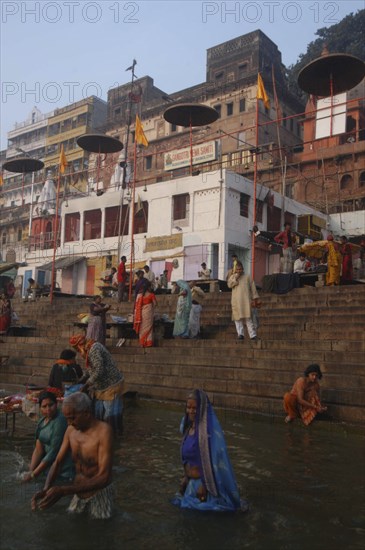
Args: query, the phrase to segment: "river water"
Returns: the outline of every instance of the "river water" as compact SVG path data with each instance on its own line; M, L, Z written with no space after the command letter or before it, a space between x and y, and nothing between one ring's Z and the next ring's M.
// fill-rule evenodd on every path
M318 421L307 429L298 422L289 426L276 419L253 419L243 413L216 411L222 425L242 497L250 502L249 512L223 515L181 511L168 502L177 489L182 472L179 459L179 426L184 407L143 401L125 411L125 434L115 447L114 478L116 490L116 508L114 517L106 521L94 521L82 516L73 516L65 513L69 498L62 499L50 510L35 513L30 511L30 499L35 489L34 485L20 485L18 479L19 471L28 461L32 451L35 424L26 418L18 419L15 433L11 436L2 432L0 458L1 477L0 550L196 550L240 550L246 548L257 550L348 550L364 548L365 536L365 510L364 437L341 426Z

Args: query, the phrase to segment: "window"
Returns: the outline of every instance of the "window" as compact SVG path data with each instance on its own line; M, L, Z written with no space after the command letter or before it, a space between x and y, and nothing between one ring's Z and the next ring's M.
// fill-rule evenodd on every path
M190 196L187 192L186 194L176 195L173 198L173 221L188 219L189 213Z
M362 172L360 175L359 182L359 186L361 187L365 187L365 172Z
M222 157L222 168L228 167L229 166L229 162L230 158L229 154L223 154Z
M291 199L293 199L294 191L294 184L292 183L287 183L285 186L285 196Z
M152 155L149 155L145 157L145 169L147 170L151 170L152 168Z
M219 103L218 105L214 105L214 109L218 112L218 118L221 118L221 106Z
M5 245L7 241L7 236L6 232L3 232L2 235L2 245Z
M246 100L247 99L244 98L240 99L239 104L239 112L244 112L246 109Z
M240 216L247 218L248 218L249 208L249 202L250 198L249 195L243 194L245 193L240 193Z
M101 209L94 209L96 210L85 211L84 216L84 240L98 239L101 238Z
M227 112L227 116L231 116L233 113L233 102L226 104Z
M80 237L80 213L65 214L65 241L67 242L78 241Z
M220 80L222 79L224 75L224 71L220 71L215 74L215 78L216 80Z
M341 179L340 184L340 188L343 189L348 189L352 187L353 185L353 179L351 175L349 174L345 174Z
M123 205L122 209L122 213L121 222L119 219L119 206L107 207L105 210L105 237L111 237L118 236L119 225L121 229L121 235L128 235L129 223L129 208L127 205Z
M134 228L134 234L146 233L148 226L148 201L143 201L139 206L137 202L135 205Z
M22 240L22 228L18 228L17 235L17 240L18 242Z
M114 110L114 114L116 117L120 115L121 111L121 108L117 108Z
M237 152L233 152L231 156L231 165L233 166L240 165L241 163L242 154L241 151L235 151Z
M175 132L177 131L177 127L176 124L171 124L171 132Z
M283 113L283 117L282 121L283 127L285 127L286 129L287 121L286 119L287 115L284 111Z
M263 221L263 201L257 200L256 203L256 222L262 223Z
M238 67L238 76L241 77L242 77L247 74L248 70L248 63L241 63Z

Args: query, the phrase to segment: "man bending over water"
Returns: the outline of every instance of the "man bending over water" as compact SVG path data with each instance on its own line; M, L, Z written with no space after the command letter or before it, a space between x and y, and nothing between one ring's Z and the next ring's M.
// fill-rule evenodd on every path
M67 511L79 513L87 510L92 518L99 519L110 518L112 511L113 491L111 486L113 433L111 427L106 423L94 418L91 411L91 400L86 394L78 392L65 398L63 403L62 412L68 424L60 450L49 472L43 490L35 494L32 499L32 510L51 508L62 496L74 495ZM59 486L53 485L60 467L70 448L75 466L76 475L72 484Z

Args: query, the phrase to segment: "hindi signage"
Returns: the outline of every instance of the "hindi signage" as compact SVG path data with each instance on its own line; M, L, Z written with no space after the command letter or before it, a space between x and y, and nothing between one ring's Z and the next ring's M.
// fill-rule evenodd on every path
M164 236L159 236L151 238L147 238L146 241L145 252L151 252L161 250L166 250L181 247L183 243L182 238L182 234L182 233Z

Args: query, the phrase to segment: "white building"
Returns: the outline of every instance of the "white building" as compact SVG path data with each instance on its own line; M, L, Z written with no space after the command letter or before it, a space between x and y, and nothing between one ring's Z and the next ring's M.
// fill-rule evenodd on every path
M224 279L230 264L230 256L234 251L243 262L247 272L251 272L252 252L253 203L253 182L230 171L224 170L191 176L150 185L147 191L137 186L135 193L134 247L135 251L134 267L140 267L147 263L158 276L166 267L173 270L171 280L197 278L201 263L205 262L212 271L212 278ZM120 255L126 255L130 264L132 225L130 192L111 190L100 196L95 195L69 200L63 204L61 214L61 238L57 253L58 281L64 291L90 294L90 274L88 270L91 264L95 265L95 259L113 258L113 264L117 265ZM295 230L298 216L309 215L315 216L325 228L327 219L325 215L286 197L284 206L282 196L257 184L257 199L256 222L260 230L280 231L282 219L290 220ZM18 273L40 278L37 272L47 271L41 279L49 282L53 250L34 250L27 255L27 267L21 268ZM279 271L279 254L257 243L255 258L255 279L259 284L263 275ZM123 204L121 221L118 218L119 204ZM94 274L94 285L99 278Z

